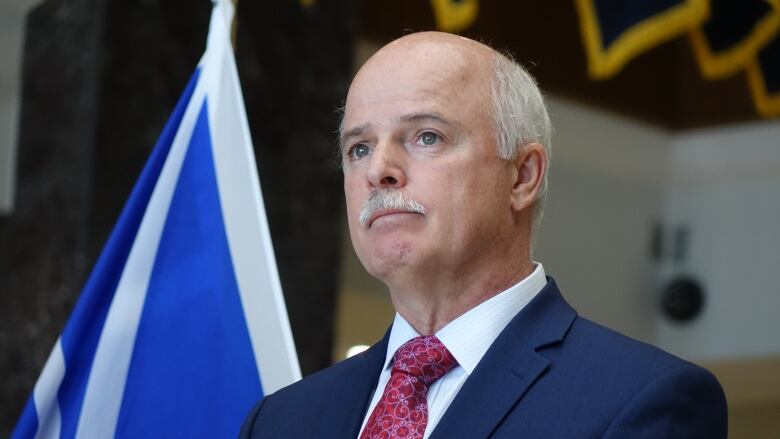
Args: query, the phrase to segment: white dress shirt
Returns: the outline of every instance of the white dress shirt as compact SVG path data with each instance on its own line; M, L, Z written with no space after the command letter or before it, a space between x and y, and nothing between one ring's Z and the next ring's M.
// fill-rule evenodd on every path
M543 289L547 282L543 266L539 263L535 263L536 267L530 275L514 285L468 311L442 328L435 334L453 355L458 364L441 378L433 383L428 389L427 398L429 414L424 439L427 439L469 376L474 370L488 349L508 323ZM370 415L378 403L391 376L393 356L398 348L408 341L420 335L400 314L396 313L389 338L385 362L375 392L363 421L359 434L361 434Z

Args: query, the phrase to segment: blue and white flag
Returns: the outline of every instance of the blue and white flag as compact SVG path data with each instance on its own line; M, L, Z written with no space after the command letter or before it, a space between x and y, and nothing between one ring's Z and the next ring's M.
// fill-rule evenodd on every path
M47 361L14 432L13 438L67 438L154 437L219 438L236 437L246 414L259 398L301 378L273 253L242 96L229 37L234 9L228 0L217 0L212 14L206 52L159 139L84 288L70 318Z

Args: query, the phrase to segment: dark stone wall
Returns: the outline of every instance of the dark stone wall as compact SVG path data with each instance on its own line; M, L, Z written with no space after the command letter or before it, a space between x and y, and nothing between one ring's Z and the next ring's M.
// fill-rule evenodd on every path
M9 435L45 361L67 319L80 290L154 142L205 47L210 3L190 0L49 0L28 15L24 66L16 209L10 217L0 217L0 375L5 383L0 388L0 438ZM341 178L334 163L336 109L345 96L349 80L354 33L354 1L319 1L309 8L302 8L296 0L243 1L239 5L237 57L276 255L303 373L308 374L330 364L342 210Z
M101 76L103 16L104 5L102 0L46 2L28 16L23 69L23 86L17 169L17 207L11 216L0 218L0 376L4 377L0 390L0 436L8 436L57 337L64 324L93 259L88 250L92 205L93 167Z

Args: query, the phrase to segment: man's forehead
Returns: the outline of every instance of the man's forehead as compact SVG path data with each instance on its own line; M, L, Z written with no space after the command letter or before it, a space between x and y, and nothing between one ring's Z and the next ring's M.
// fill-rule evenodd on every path
M410 41L398 40L383 48L367 61L354 78L348 93L345 108L345 120L349 118L355 107L361 108L405 101L412 99L420 101L432 111L440 104L446 105L449 101L467 99L480 99L490 92L492 64L492 54L482 50L447 38L442 41L439 35L434 33L433 38L417 38Z
M354 79L353 84L358 83L366 77L376 74L389 76L395 74L407 72L411 69L422 71L428 70L442 74L451 73L461 73L463 77L468 73L475 75L483 72L490 65L495 53L492 49L474 41L448 34L433 32L417 33L394 41L385 46L375 53L360 69Z
M381 48L375 55L381 55L385 52L399 49L408 50L413 50L417 48L424 48L424 50L428 50L436 48L456 50L464 54L469 54L477 56L490 57L496 52L493 49L482 43L460 36L442 32L419 32L406 35L391 42Z
M462 119L473 115L473 109L485 106L479 101L485 101L485 97L475 96L464 87L457 84L447 84L443 79L438 90L422 87L411 87L395 89L391 86L389 91L380 90L381 87L368 87L357 90L350 97L345 105L340 135L340 141L355 135L367 134L378 130L393 129L405 126L412 126L418 123L433 123L443 126L457 127L462 124Z

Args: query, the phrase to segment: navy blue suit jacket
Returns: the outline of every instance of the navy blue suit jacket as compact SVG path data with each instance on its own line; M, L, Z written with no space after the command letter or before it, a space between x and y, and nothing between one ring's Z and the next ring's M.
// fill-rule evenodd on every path
M628 338L580 317L565 301L551 278L545 288L507 325L467 380L431 435L431 439L456 438L708 438L725 438L727 429L726 401L719 383L709 372L651 346ZM365 352L308 377L264 398L249 414L240 433L240 438L356 438L385 360L388 335Z

